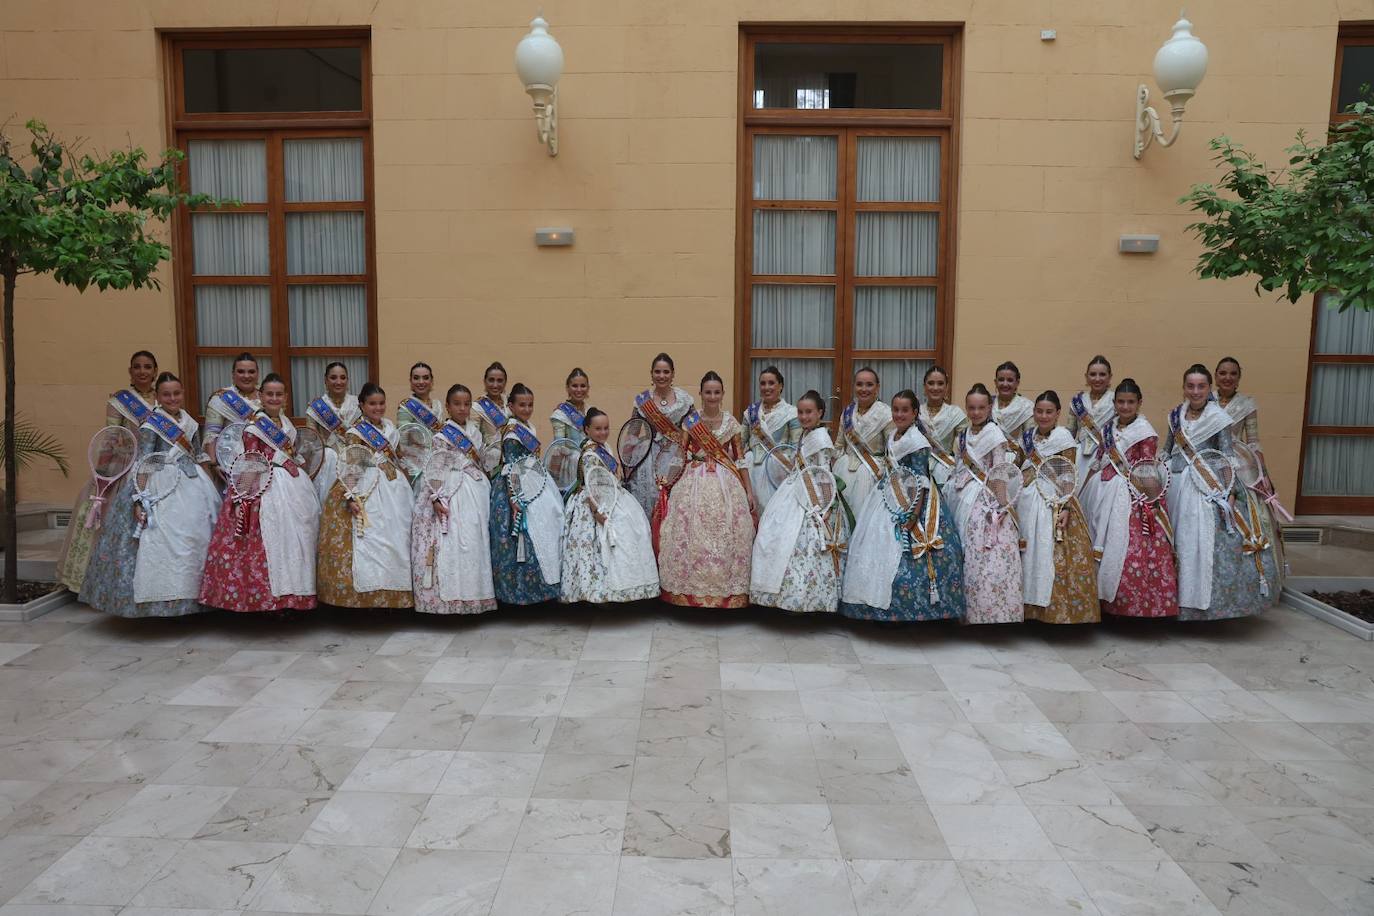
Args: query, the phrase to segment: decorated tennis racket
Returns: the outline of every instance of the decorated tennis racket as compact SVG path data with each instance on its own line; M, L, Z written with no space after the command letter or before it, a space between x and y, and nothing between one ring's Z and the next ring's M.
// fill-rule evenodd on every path
M561 493L567 493L576 484L580 451L578 447L571 439L559 438L552 441L543 453L543 463L546 470Z
M927 492L931 485L929 478L918 474L906 467L897 464L879 481L879 491L885 507L892 519L894 534L903 550L910 553L914 559L925 558L929 599L934 604L940 600L933 551L943 548L938 529L939 519L930 504L923 504L924 499L938 498L938 490ZM932 516L927 521L921 515Z
M1188 473L1207 501L1213 503L1221 514L1228 532L1235 532L1234 516L1227 499L1234 486L1235 470L1229 459L1220 451L1213 449L1205 449L1198 452L1189 463Z
M507 484L512 503L512 537L517 538L517 563L527 562L526 538L521 536L527 529L526 514L530 505L541 496L550 479L539 459L529 455L508 466L507 473Z
M252 504L260 499L271 486L273 466L262 454L246 450L234 461L228 476L231 510L234 514L234 530L236 539L242 539L246 536L250 521Z
M433 448L433 432L429 428L416 423L407 423L399 428L396 450L398 463L409 479L414 480L421 472Z
M235 460L244 452L244 434L247 428L247 424L240 422L235 422L223 428L214 441L214 460L221 473L227 477Z
M795 447L788 445L775 445L767 454L764 461L765 473L770 483L776 488L789 476L798 465L800 460L799 452Z
M1231 460L1235 469L1236 477L1243 485L1257 494L1271 509L1277 515L1287 522L1294 522L1294 517L1279 501L1275 492L1266 484L1263 464L1258 454L1244 443L1238 441L1233 443Z
M822 532L826 552L830 554L836 575L841 572L840 540L830 528L828 514L834 505L838 491L836 479L826 465L807 465L798 471L798 484L793 491L793 497L807 515L815 520Z
M652 460L652 470L655 481L663 492L669 490L681 476L685 468L687 456L682 446L675 440L664 438Z
M611 518L621 492L621 487L614 473L601 464L594 464L586 473L584 483L586 498L591 508L602 519L599 523L605 532L609 546L615 547L613 529L607 524Z
M1032 484L1041 497L1049 506L1055 519L1055 541L1062 541L1064 524L1061 514L1063 507L1074 494L1077 483L1075 464L1058 455L1054 455L1041 462L1036 471Z
M890 469L880 482L880 490L885 507L891 515L904 517L917 508L927 485L926 479L904 466L899 465Z
M652 425L643 417L632 417L622 425L617 438L617 454L627 474L637 469L648 457L655 435Z
M447 502L452 497L454 489L449 482L452 471L459 468L460 452L451 448L434 448L426 461L421 473L421 479L428 499L432 502L441 502L448 509ZM440 512L442 531L447 535L449 528L449 511Z
M93 477L94 494L84 527L90 529L100 528L105 502L110 489L131 470L135 463L138 453L137 439L133 432L123 426L102 428L90 440L87 454Z
M1264 575L1262 552L1270 546L1263 529L1262 522L1255 504L1247 499L1241 499L1231 509L1236 525L1240 529L1246 545L1246 551L1253 557L1260 580L1260 593L1266 597L1269 593L1268 582ZM1233 469L1235 482L1255 493L1261 500L1265 500L1266 494L1261 486L1264 474L1260 459L1246 444L1237 442L1232 444L1232 454L1227 457Z
M378 483L381 472L374 452L370 447L358 443L345 447L340 457L338 477L346 498L354 502L360 509L354 520L354 537L364 538L368 522L365 503Z
M314 479L318 474L323 464L324 458L325 443L316 430L309 427L304 427L296 430L296 436L293 449L295 459L310 478Z
M142 509L133 534L134 539L138 539L146 528L155 523L154 516L156 506L176 489L182 474L171 452L154 452L141 458L134 467L134 504Z
M1168 540L1172 543L1173 533L1164 505L1164 501L1170 484L1172 475L1167 463L1157 458L1143 458L1131 464L1127 474L1133 504L1142 507L1141 518L1142 534L1147 537L1152 533L1153 524L1157 523L1161 525Z
M981 482L984 488L992 497L995 504L992 514L996 521L1004 514L1011 518L1014 526L1019 530L1019 516L1014 506L1023 486L1023 479L1020 469L1014 464L1008 461L1002 461L995 464L988 471L985 478ZM987 546L991 548L991 542Z

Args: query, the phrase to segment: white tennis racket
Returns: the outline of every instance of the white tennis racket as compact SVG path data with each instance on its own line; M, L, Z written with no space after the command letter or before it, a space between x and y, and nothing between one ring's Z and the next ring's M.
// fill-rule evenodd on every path
M214 459L221 473L227 477L235 460L244 452L244 435L248 425L242 422L234 422L225 427L216 438L214 444Z
M600 519L597 525L605 532L609 546L615 547L613 531L609 524L618 501L621 490L620 484L614 474L604 466L598 463L592 466L585 474L584 486L585 496L589 506Z
M232 465L228 477L231 506L234 513L235 537L240 540L246 536L250 517L251 504L261 498L271 485L273 469L271 463L261 454L246 450Z
M522 523L529 506L541 496L550 479L539 459L531 455L527 455L507 467L507 486L513 503L511 536L517 539L517 563L527 562L526 538L521 535L526 526Z
M445 535L449 530L449 520L448 503L456 489L449 484L452 471L458 468L460 459L459 451L449 448L435 448L431 453L421 472L421 478L428 500L443 504L444 510L440 513L442 530Z
M1062 509L1074 493L1077 482L1075 464L1058 455L1054 455L1041 462L1036 471L1032 484L1037 492L1050 508L1055 522L1054 541L1062 541L1064 525L1061 516Z
M628 475L637 469L648 456L655 436L652 425L643 417L632 417L623 424L617 436L617 454Z
M1220 513L1228 532L1235 532L1233 515L1228 498L1234 487L1235 469L1230 460L1220 451L1213 449L1205 449L1196 453L1194 459L1189 462L1188 471L1191 478L1206 500L1214 504Z
M325 443L316 430L309 427L297 429L293 448L295 460L312 480L317 476L323 464L324 458Z
M354 535L358 538L364 537L368 522L366 512L366 501L378 484L381 473L374 451L368 446L353 444L344 449L340 459L338 477L346 498L359 506L359 512L354 518Z
M571 439L557 438L544 450L543 459L544 467L561 493L568 493L576 483L580 450Z
M652 467L654 478L661 490L669 490L681 476L686 466L687 457L683 448L676 440L664 438L652 460Z
M839 539L831 529L828 514L835 503L839 491L835 476L827 467L820 465L807 465L798 472L798 481L793 493L793 498L820 528L826 552L830 553L836 574L841 572L840 546Z
M1126 476L1132 493L1132 503L1142 507L1141 520L1142 534L1146 537L1150 536L1153 524L1157 521L1163 528L1167 539L1172 543L1173 534L1164 503L1172 475L1167 463L1157 458L1143 458L1131 464Z
M154 516L156 506L176 489L182 474L171 452L155 452L142 457L134 467L134 502L142 511L132 536L137 540L146 528L155 523Z
M1294 521L1294 517L1279 501L1276 494L1266 482L1263 464L1258 453L1243 442L1235 441L1232 447L1233 453L1231 457L1237 479L1246 487L1254 492L1281 518L1288 523Z
M102 428L90 440L87 455L94 482L94 495L85 523L86 529L100 528L106 498L111 488L133 468L138 456L138 443L134 433L124 426Z
M800 454L795 447L788 445L775 445L767 454L764 461L765 473L770 483L776 488L794 471L800 461Z
M396 450L398 463L409 479L414 480L421 472L433 448L433 432L429 428L416 423L407 423L399 428Z

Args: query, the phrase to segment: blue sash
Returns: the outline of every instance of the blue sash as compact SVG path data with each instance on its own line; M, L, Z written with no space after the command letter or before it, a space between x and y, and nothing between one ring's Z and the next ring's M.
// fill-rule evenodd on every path
M1034 441L1034 429L1024 430L1021 437L1024 452L1027 457L1031 456L1035 450Z
M442 436L457 448L470 451L476 448L458 424L450 420L437 430L438 434Z
M853 417L857 406L856 402L852 402L842 411L841 423L844 430L848 431L853 429Z
M279 451L290 457L292 450L291 440L283 430L265 414L257 417L252 426L264 435L269 443Z
M246 421L254 414L254 409L234 388L226 388L216 393L222 402L227 406L242 420Z
M358 419L352 428L374 451L384 452L389 456L392 452L389 441L382 431L365 419Z
M112 397L121 413L136 423L141 424L145 421L152 410L136 393L124 389L115 393Z
M482 411L486 419L497 429L501 429L508 421L506 414L489 398L485 396L477 400L477 405Z
M183 449L189 457L195 454L191 445L180 425L172 418L164 414L150 411L143 424L154 431L161 438L171 446Z
M1171 410L1169 416L1169 425L1171 430L1176 434L1181 430L1181 422L1183 407L1182 403Z
M424 403L413 397L404 399L400 407L408 412L426 426L436 430L440 428L440 422L433 412Z
M557 409L567 417L572 426L580 431L583 430L585 422L585 416L568 402L566 401L558 405Z
M518 422L510 425L508 432L511 432L531 454L538 454L541 446L540 442L536 436L525 427Z
M593 450L597 456L613 474L618 470L618 462L606 448L602 445L596 445Z
M307 412L311 414L332 433L337 433L342 425L342 420L330 406L324 397L318 397L311 401Z

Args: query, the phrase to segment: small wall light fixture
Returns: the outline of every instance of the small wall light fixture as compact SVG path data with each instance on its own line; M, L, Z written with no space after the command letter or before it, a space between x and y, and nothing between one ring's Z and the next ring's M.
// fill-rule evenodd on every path
M1119 252L1131 254L1145 254L1158 252L1160 238L1159 235L1124 234L1119 237Z
M1206 46L1191 33L1192 23L1181 17L1173 26L1173 34L1161 47L1155 57L1153 66L1156 82L1165 97L1171 104L1173 130L1166 139L1162 129L1160 119L1154 108L1149 106L1149 89L1143 82L1137 89L1135 137L1133 151L1134 158L1139 159L1152 141L1157 140L1162 147L1170 146L1180 133L1185 104L1195 93L1206 72L1208 57Z
M535 242L537 247L561 247L574 245L575 237L574 229L570 227L547 227L535 229Z
M549 156L556 156L558 151L557 130L557 86L564 64L563 52L558 42L548 31L548 23L540 15L531 20L530 31L518 43L515 52L516 71L528 95L532 98L539 141L547 146Z

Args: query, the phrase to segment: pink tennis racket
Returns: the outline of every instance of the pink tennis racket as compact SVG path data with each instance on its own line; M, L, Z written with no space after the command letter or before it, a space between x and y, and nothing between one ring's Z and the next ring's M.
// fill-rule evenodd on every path
M92 471L95 495L84 526L89 529L100 528L106 497L112 487L130 471L137 458L138 449L137 440L133 432L123 426L102 428L92 438L88 446L88 461Z

